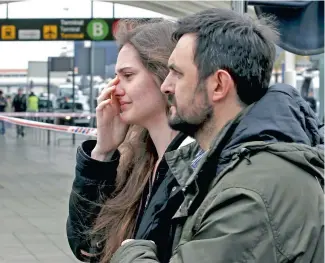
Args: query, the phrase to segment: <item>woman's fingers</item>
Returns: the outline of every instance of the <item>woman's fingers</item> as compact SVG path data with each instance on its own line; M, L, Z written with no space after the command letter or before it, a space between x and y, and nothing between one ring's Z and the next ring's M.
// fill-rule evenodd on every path
M112 104L120 106L119 105L119 101L115 95L114 92L116 91L112 91L111 95L110 99L111 97L112 103Z
M110 99L106 99L108 100L105 100L98 104L98 106L96 108L96 112L100 112L108 105L113 101Z
M118 76L114 76L116 77L108 83L108 87L109 86L117 85L119 81L119 80Z
M97 99L97 103L99 104L103 101L107 99L111 99L112 96L111 96L114 91L115 91L116 87L117 86L110 86L112 87L108 87L104 89L103 90L100 95Z

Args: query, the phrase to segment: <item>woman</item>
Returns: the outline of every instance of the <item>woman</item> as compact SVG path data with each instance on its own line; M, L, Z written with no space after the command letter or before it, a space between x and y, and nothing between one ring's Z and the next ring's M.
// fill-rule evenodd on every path
M165 97L160 91L160 86L168 73L167 61L175 45L171 37L175 23L161 20L160 22L150 22L137 26L132 21L133 28L130 32L125 25L120 27L116 36L120 49L117 60L116 69L117 78L102 92L98 99L98 106L96 110L98 135L96 141L86 141L79 148L77 154L76 176L70 198L67 232L70 246L77 258L84 261L109 262L113 254L123 241L130 238L150 239L159 245L159 252L162 262L168 262L170 243L173 234L166 216L162 219L159 215L172 215L173 211L165 213L167 203L172 190L178 185L170 172L164 157L165 152L175 150L190 141L186 141L186 136L170 129L166 115L167 103ZM166 235L154 234L167 232ZM163 220L163 225L158 223Z

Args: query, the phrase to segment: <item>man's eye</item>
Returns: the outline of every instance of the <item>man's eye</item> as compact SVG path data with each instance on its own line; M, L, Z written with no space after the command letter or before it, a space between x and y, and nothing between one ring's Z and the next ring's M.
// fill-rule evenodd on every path
M182 77L182 74L180 72L173 70L171 70L172 74L178 78Z

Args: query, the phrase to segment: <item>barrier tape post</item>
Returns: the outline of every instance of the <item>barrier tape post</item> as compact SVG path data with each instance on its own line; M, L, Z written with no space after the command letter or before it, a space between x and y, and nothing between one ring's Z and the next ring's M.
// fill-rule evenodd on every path
M47 64L47 111L49 114L50 110L50 89L51 73L51 57L48 57ZM50 132L48 129L47 134L47 145L50 145ZM49 124L49 118L48 116L47 121Z
M72 109L74 114L75 110L75 57L74 55L71 62L72 62L71 68L72 70L72 82L73 94L73 98ZM74 146L75 144L75 134L73 134L72 137L72 142ZM72 123L75 124L74 119L72 119Z

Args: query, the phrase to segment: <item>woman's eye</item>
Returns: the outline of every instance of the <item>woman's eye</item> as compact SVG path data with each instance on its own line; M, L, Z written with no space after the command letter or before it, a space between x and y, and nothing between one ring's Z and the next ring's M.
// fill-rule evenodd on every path
M126 73L125 75L124 73L124 77L127 79L128 79L134 74L130 73Z

